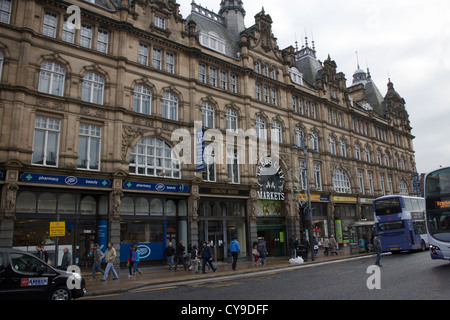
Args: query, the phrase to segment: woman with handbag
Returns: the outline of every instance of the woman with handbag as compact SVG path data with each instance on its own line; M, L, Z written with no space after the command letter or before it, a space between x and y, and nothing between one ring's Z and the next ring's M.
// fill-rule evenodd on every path
M260 256L258 249L257 250L258 242L256 241L254 242L253 243L253 247L252 251L254 264L256 266Z

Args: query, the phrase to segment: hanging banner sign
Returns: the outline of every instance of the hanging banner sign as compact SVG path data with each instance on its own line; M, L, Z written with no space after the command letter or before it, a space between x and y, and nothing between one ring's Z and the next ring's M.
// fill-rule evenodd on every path
M106 188L111 186L111 181L107 179L99 179L82 177L68 176L54 175L44 174L28 173L24 173L21 177L22 181L26 182L35 183L55 184L64 185L79 186L98 187L102 187Z

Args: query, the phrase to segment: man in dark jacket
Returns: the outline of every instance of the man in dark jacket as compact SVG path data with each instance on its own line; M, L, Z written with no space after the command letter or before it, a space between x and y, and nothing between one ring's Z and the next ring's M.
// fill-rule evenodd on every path
M171 270L172 269L174 265L174 261L175 249L173 247L171 242L170 241L167 247L165 252L168 262L169 266L169 270Z
M203 248L202 257L203 261L202 268L202 273L205 274L205 267L207 262L213 271L214 272L218 269L214 268L212 261L213 259L210 243L203 242Z
M177 271L178 266L180 259L185 271L186 269L186 265L184 259L185 246L183 241L180 241L177 246L176 249L176 254L175 252L176 258L175 271Z

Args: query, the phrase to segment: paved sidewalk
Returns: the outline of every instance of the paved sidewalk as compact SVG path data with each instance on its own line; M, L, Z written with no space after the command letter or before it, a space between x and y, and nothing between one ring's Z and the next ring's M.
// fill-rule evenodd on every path
M172 270L168 270L168 266L144 267L139 268L143 274L138 274L130 279L128 276L128 268L116 270L119 274L119 279L114 280L111 272L106 281L102 281L102 276L99 272L94 280L92 277L92 272L86 270L81 273L86 282L87 296L104 295L118 293L151 285L164 284L169 285L176 282L211 278L239 274L254 274L261 271L273 270L291 267L300 266L300 264L293 264L289 263L289 257L268 257L264 267L259 264L256 267L253 262L246 258L239 259L237 265L237 270L233 271L231 267L231 263L215 263L214 265L217 269L216 273L206 267L206 274L202 274L200 265L199 272L195 273L192 271L188 272L179 267L177 272ZM347 247L339 251L337 256L325 256L321 249L313 262L309 254L309 260L301 265L311 264L320 262L345 259L363 256L373 255L375 253L356 253L350 254L350 248Z

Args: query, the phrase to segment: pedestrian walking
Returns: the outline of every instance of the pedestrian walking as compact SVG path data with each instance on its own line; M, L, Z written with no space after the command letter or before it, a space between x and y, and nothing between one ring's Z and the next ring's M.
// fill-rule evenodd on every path
M331 235L330 242L331 254L334 255L332 254L338 255L337 248L337 243L334 237L334 235Z
M265 263L265 259L267 254L267 250L266 245L264 239L265 238L260 238L260 240L258 244L257 249L259 253L259 255L261 259L259 262L263 267Z
M196 273L198 273L199 262L199 258L197 245L193 244L192 246L191 253L191 266L192 270Z
M373 242L375 251L377 255L376 261L375 264L376 265L380 267L381 267L380 261L381 259L382 248L381 245L380 234L376 234Z
M206 243L204 240L203 244L202 261L203 259L202 268L202 272L203 274L207 273L205 271L206 264L208 264L214 272L218 269L214 268L212 261L213 259L210 243Z
M173 270L177 271L179 262L180 262L181 259L181 263L183 266L185 271L186 269L186 265L184 259L185 246L183 241L180 241L176 247L175 255L176 259L175 269Z
M64 254L63 255L61 267L62 270L67 270L72 264L72 256L67 247L66 246L63 250Z
M132 261L133 261L133 276L135 276L137 272L140 274L141 274L141 272L137 267L140 260L140 253L139 249L137 245L134 245L134 249Z
M328 237L325 237L323 244L324 250L325 257L326 256L330 255L329 254L330 241Z
M93 270L92 268L93 274L93 279L95 279L96 273L97 270L101 272L103 276L105 273L105 272L101 267L101 260L102 254L98 244L97 242L94 246L94 253Z
M256 266L258 261L260 257L260 255L258 249L257 250L258 243L256 240L254 243L253 241L252 249L253 247L252 252L254 264Z
M232 256L232 270L235 271L236 271L236 266L238 258L239 253L241 253L241 250L238 242L236 236L230 243L230 252Z
M127 265L129 272L128 278L130 278L134 275L132 275L133 262L133 260L134 245L131 245L130 247L129 256L127 260Z
M119 279L118 275L114 267L114 262L116 258L116 251L114 247L113 248L113 243L109 242L107 246L107 250L105 252L102 256L101 259L105 258L107 264L105 272L103 276L102 281L106 281L106 279L108 275L110 270L112 271L113 275L114 275L113 280L115 280Z
M165 252L168 261L169 269L170 270L172 270L174 266L174 260L175 250L173 247L171 242L169 242Z

